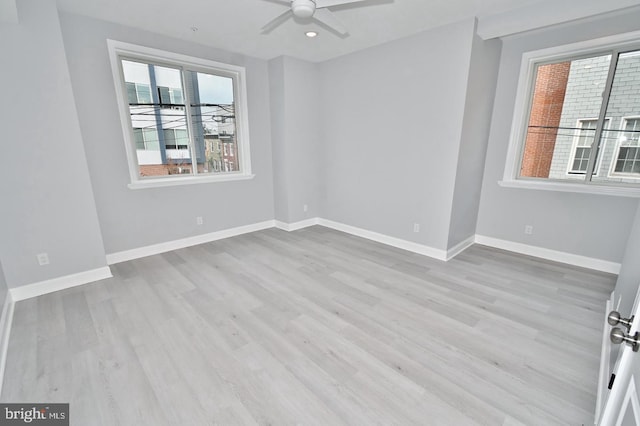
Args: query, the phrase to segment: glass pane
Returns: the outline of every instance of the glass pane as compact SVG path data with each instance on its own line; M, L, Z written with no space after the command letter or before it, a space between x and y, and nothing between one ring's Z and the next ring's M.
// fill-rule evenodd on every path
M140 176L160 176L193 173L187 128L186 109L181 96L177 99L181 102L174 102L171 98L171 93L183 93L181 73L179 69L126 60L122 60L123 71L127 92L132 127L142 129L141 136L135 136L136 150ZM132 88L135 88L135 103ZM143 137L143 144L138 140Z
M144 129L144 136L145 146L147 150L152 150L159 151L159 141L157 131L156 129Z
M145 84L136 84L136 89L137 93L138 103L143 104L152 104L151 90L150 86Z
M588 162L588 157L595 133L595 127L601 106L602 99L601 95L606 83L611 55L600 56L542 65L537 67L534 89L531 103L527 130L521 165L520 176L525 178L572 179L584 180L584 175ZM577 147L589 147L582 150Z
M584 174L586 172L589 158L591 150L590 146L588 147L580 147L576 148L575 158L573 164L571 171L573 173L580 173Z
M163 104L171 104L170 92L168 87L158 87L158 90L160 98L160 103Z
M134 140L136 145L136 149L145 149L145 146L143 134L143 129L139 128L134 128L133 130Z
M636 184L640 182L640 160L638 156L640 143L640 50L619 54L618 61L605 115L611 122L610 128L602 137L598 154L600 161L600 173L591 180L595 182L613 182L621 184Z
M166 149L177 149L176 146L175 137L175 133L173 129L163 129L164 142L165 144Z
M179 89L174 88L171 92L171 100L173 104L184 104L183 95L182 96L182 91Z
M135 85L135 83L128 83L130 82L126 83L126 86L128 101L129 104L133 104L138 103L137 93Z
M175 132L175 137L177 148L178 149L188 149L188 132L184 129L176 129Z
M238 160L236 119L234 93L234 82L232 78L199 72L187 72L187 82L189 93L192 97L191 112L191 119L195 142L198 168L198 173L217 173L239 171Z

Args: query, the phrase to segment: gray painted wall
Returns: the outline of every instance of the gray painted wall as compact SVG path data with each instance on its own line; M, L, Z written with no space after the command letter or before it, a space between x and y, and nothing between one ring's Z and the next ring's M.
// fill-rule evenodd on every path
M1 261L0 263L0 306L4 306L8 291L8 287L7 284L2 265Z
M618 14L536 31L503 39L503 45L488 148L477 228L478 234L495 238L616 262L622 261L628 235L635 215L637 200L631 198L507 188L499 187L498 182L503 176L513 114L522 54L527 51L539 49L636 30L640 13L635 11L622 15ZM524 234L524 225L534 225L534 234L529 236Z
M0 80L4 81L3 96L8 101L0 104L0 115L2 119L3 165L0 169L0 197L2 201L0 209L0 252L7 286L15 287L106 266L105 254L76 111L55 2L43 2L35 0L17 1L20 24L0 24L0 50L4 66L0 67ZM40 268L35 255L47 251L51 264Z
M448 248L451 248L475 235L480 199L481 190L495 90L497 82L497 73L500 60L501 42L497 40L484 41L478 36L474 34L468 81L466 100L457 165L457 170L449 231Z
M78 112L97 208L104 237L104 246L107 254L273 219L274 215L268 65L266 61L256 59L97 20L61 13L61 25ZM246 67L252 168L256 178L244 181L223 182L137 190L128 189L129 178L125 150L107 48L107 38ZM204 225L196 225L196 216L203 216Z
M326 217L331 220L415 242L439 249L446 249L466 95L474 27L474 20L467 20L335 59L321 64L322 113L326 192ZM421 224L421 233L413 233L413 223Z
M286 168L288 155L286 145L285 89L284 56L270 60L268 65L269 73L270 108L271 116L271 132L274 190L274 219L289 223L288 183L287 179L288 175Z
M321 216L321 196L323 185L323 174L324 142L320 132L324 124L320 112L320 79L318 65L289 57L280 57L269 61L269 68L272 126L275 219L288 223L294 223L308 218ZM308 210L304 212L303 207L306 203Z

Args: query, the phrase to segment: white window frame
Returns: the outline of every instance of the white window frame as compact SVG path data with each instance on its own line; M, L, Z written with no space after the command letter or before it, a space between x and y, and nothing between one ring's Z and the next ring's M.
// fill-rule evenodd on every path
M575 58L606 54L610 50L640 47L640 31L627 33L533 51L525 52L522 57L511 130L503 178L498 184L504 187L568 192L600 194L633 197L640 197L640 188L617 186L613 183L595 182L577 182L564 180L524 179L519 177L520 166L523 153L526 130L528 124L530 103L535 85L534 79L537 65L543 63L552 63Z
M209 60L113 40L108 39L107 42L124 140L130 176L129 188L136 189L192 184L252 179L255 175L251 174L251 165L246 78L245 67L216 62ZM130 58L184 68L194 71L210 73L227 76L234 79L234 100L236 108L236 142L240 157L239 166L239 171L217 175L213 174L199 174L184 176L177 175L150 177L140 177L139 168L128 103L128 97L121 67L121 58Z
M571 176L581 176L585 174L585 172L577 172L572 169L573 163L575 159L576 153L578 146L578 142L582 131L581 124L588 121L597 121L598 117L593 118L583 118L576 120L576 128L572 143L571 154L567 167L566 175ZM596 164L594 168L593 176L598 176L598 172L600 168L603 156L599 154ZM605 118L605 123L603 129L603 133L609 129L610 122L610 118ZM600 148L600 150L604 152L606 145L606 139Z

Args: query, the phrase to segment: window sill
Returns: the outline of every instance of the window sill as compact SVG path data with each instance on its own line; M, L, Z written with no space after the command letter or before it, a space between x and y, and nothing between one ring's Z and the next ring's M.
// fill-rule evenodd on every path
M256 176L253 174L225 174L227 175L209 176L186 176L163 178L156 178L140 180L128 184L128 188L133 190L150 188L165 187L197 184L248 180L252 179Z
M539 190L563 192L579 193L601 195L618 196L623 197L640 198L640 188L635 188L611 186L607 186L595 184L580 184L554 181L544 182L528 180L502 180L497 182L501 187Z

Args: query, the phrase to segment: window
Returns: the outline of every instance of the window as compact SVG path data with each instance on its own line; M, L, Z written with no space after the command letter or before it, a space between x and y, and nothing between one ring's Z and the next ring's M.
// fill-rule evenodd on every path
M184 105L181 88L176 88L160 86L158 89L160 103L162 108L178 106L177 110L178 109L184 108Z
M138 150L159 150L159 141L156 129L140 128L133 128L133 132L137 151Z
M573 159L570 163L570 169L569 173L584 174L586 172L596 128L597 120L579 120L578 123L575 147L573 151Z
M583 175L586 173L593 143L597 124L597 119L587 119L585 120L579 120L575 129L574 146L573 144L571 160L569 162L569 168L568 173L571 174ZM593 170L594 175L598 174L599 164ZM606 129L610 121L606 118L604 128Z
M146 84L140 83L127 82L126 85L127 92L129 104L152 104L151 95L151 91L150 86Z
M640 33L605 39L524 54L517 102L503 185L584 192L602 192L636 196L640 195L640 147L638 140L640 130Z
M612 175L625 176L635 178L640 178L640 117L623 118L618 144Z
M187 131L184 129L163 129L164 138L165 146L167 150L171 149L176 150L187 150L189 141Z
M247 115L245 72L244 68L109 40L109 49L120 112L131 180L131 188L251 178ZM224 160L223 155L213 142L221 135L225 135L224 144L239 157L231 167L220 167Z

